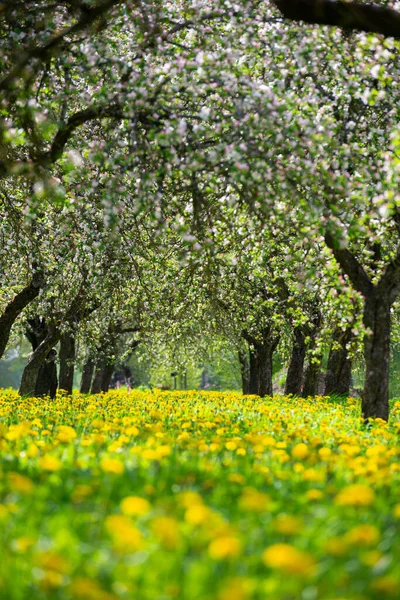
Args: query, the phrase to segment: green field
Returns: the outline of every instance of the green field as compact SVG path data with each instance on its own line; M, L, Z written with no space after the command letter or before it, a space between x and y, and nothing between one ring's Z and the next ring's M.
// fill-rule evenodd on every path
M400 597L399 544L400 497L399 466L396 460L396 434L399 430L400 402L394 405L390 425L376 420L368 430L362 424L356 399L337 402L319 396L313 399L244 397L234 393L202 392L116 391L96 396L58 396L54 402L41 399L21 400L14 391L0 393L0 530L1 534L0 597L5 600L75 599L80 600L253 600L264 599L289 600L352 600Z

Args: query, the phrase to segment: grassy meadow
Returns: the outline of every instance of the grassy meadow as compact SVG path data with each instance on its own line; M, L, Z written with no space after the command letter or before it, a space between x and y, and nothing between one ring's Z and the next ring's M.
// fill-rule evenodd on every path
M55 401L43 399L21 400L12 389L0 391L0 600L262 600L362 600L400 597L400 489L397 439L400 428L400 402L394 404L390 425L377 420L367 429L361 421L358 400L334 401L321 397L306 399L282 397L268 398L216 392L115 391L95 396L57 396Z

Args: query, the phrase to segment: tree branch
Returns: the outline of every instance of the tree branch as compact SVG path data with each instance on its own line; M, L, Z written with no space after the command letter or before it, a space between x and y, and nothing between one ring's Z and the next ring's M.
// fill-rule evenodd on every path
M76 129L90 121L106 117L111 117L122 118L121 107L115 102L106 106L100 107L90 107L74 114L63 124L61 126L54 138L49 151L40 156L41 161L54 163L60 158L68 141Z
M374 4L365 4L355 1L321 0L272 0L273 4L277 7L285 18L295 21L303 21L307 23L340 27L344 29L377 33L396 38L400 38L400 12Z
M0 91L6 91L15 79L20 76L24 69L32 59L36 58L42 62L54 55L66 36L74 34L82 30L87 28L94 23L94 21L106 13L113 7L121 2L121 0L105 0L93 8L83 11L80 19L73 25L64 28L57 32L45 43L41 45L34 44L25 52L17 63L13 66L9 72L0 79Z
M353 253L351 253L348 249L340 248L330 232L326 232L325 237L325 241L327 245L332 251L336 260L344 272L349 278L356 290L365 296L369 295L373 289L373 284L362 266Z
M0 316L0 359L3 354L7 345L12 327L18 317L27 305L31 302L38 296L40 291L44 284L44 277L42 272L38 271L33 274L32 279L29 284L20 291L8 304Z

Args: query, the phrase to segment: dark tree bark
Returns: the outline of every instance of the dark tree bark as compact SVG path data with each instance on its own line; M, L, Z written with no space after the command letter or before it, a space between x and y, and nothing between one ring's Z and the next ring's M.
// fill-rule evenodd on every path
M103 369L102 372L101 382L100 387L100 391L104 392L108 392L113 374L115 369L115 365L113 364L106 364Z
M259 348L259 394L261 397L273 395L273 355L280 340L280 336L271 335L269 331L265 336L263 342Z
M294 330L294 335L292 351L287 374L284 395L292 394L300 397L304 378L304 365L306 353L305 334L301 326L297 326Z
M96 367L95 375L94 376L91 387L90 393L93 394L99 394L101 391L102 382L104 369L104 363L99 363Z
M306 350L312 352L304 374L304 383L301 395L303 397L314 396L319 393L319 385L321 373L321 356L315 352L316 344L322 321L322 315L319 307L319 303L317 299L313 302L309 322L305 325L303 325L303 330L308 339L306 346Z
M35 390L35 397L50 396L53 400L56 395L58 384L56 361L57 353L53 348L48 354L45 360L40 367L37 378Z
M46 337L49 331L48 326L45 319L40 317L36 317L28 319L25 330L25 334L32 347L33 352Z
M259 394L261 397L273 395L273 384L272 380L273 372L273 352L274 350L270 344L262 344L259 350Z
M302 392L302 397L316 396L318 394L318 390L321 372L321 362L320 360L317 362L312 362L310 361L306 369L304 379L304 386Z
M348 327L345 331L338 329L333 333L333 340L328 359L324 394L328 396L332 395L345 396L349 396L351 384L352 360L349 358L346 346L350 341L352 337L352 328ZM341 346L339 348L335 347L337 343Z
M37 297L44 284L44 278L42 272L36 272L33 276L31 281L24 289L20 291L6 307L3 313L0 317L0 358L2 357L6 348L9 338L12 326L25 307Z
M350 280L355 289L365 297L364 305L363 322L367 330L364 340L364 353L366 368L365 384L362 398L362 410L365 422L372 418L380 418L388 421L389 411L389 374L390 352L390 308L400 293L400 246L398 249L396 257L387 265L377 283L373 284L362 266L352 252L345 248L341 248L331 234L327 232L325 236L326 243L332 250L336 260Z
M362 397L362 407L363 415L366 420L378 417L388 421L389 413L389 376L390 354L390 341L391 321L390 310L391 304L388 297L380 297L376 294L372 294L365 299L364 316L364 325L372 331L372 335L366 335L364 341L364 353L366 369L365 385Z
M52 348L46 355L42 355L39 366L37 367L36 380L34 387L34 395L37 397L46 396L55 397L57 386L57 368L55 363L57 355L56 349ZM25 333L32 346L34 354L45 339L50 334L50 330L44 318L38 317L28 319ZM33 380L34 374L32 374L32 381L29 385L33 385Z
M93 360L90 357L83 367L81 383L80 388L80 392L83 394L89 394L91 389L92 381L95 365Z
M31 396L35 394L37 389L42 390L45 385L44 381L38 381L38 376L42 377L46 371L41 370L41 367L50 356L49 354L55 345L59 342L61 335L59 328L53 324L47 325L45 319L38 318L28 322L29 327L27 329L26 334L31 343L34 350L23 372L19 392L20 396ZM67 323L71 323L80 314L84 297L81 290L72 302L67 312L61 320ZM53 377L52 381L54 381L54 369L53 372ZM46 381L50 377L46 375Z
M73 387L75 352L75 335L71 332L65 332L60 339L60 349L59 356L60 364L59 385L60 389L65 390L68 394L72 394Z
M249 344L250 367L249 386L249 394L257 394L261 396L272 396L273 354L279 342L280 337L275 334L272 328L267 327L262 332L260 338L256 338L246 332L242 334Z
M260 379L259 366L259 362L257 353L255 349L250 347L249 355L250 359L249 364L249 394L254 394L259 395L259 385Z
M23 372L19 390L19 396L34 396L36 393L38 381L38 376L42 365L48 357L49 353L58 342L60 337L60 331L50 327L47 334L44 339L36 348L32 354ZM42 389L42 383L39 383L39 389Z
M364 4L360 2L352 1L345 2L337 0L272 0L284 17L296 21L303 21L307 23L334 26L349 30L356 30L383 34L391 37L400 38L400 13L387 7L383 7L373 3Z
M60 378L59 385L60 389L66 390L68 394L72 394L75 368L76 345L75 343L76 331L80 322L94 312L100 305L96 302L86 306L82 303L77 306L77 310L71 314L68 320L69 329L60 337ZM89 380L88 384L85 382L84 373L82 374L83 388L83 392L81 383L81 389L82 393L89 393L93 371L93 365L92 370L87 373Z
M249 362L248 353L241 348L238 353L241 370L242 387L242 391L243 395L249 394L250 384L250 366Z

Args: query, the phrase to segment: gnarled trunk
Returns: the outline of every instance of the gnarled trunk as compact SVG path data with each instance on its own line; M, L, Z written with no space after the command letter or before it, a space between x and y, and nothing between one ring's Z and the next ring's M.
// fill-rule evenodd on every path
M80 388L80 392L84 394L88 394L90 392L95 365L93 360L90 357L85 364L83 368L81 381Z
M364 337L364 353L366 369L365 383L362 400L362 412L365 420L372 418L380 418L388 421L389 411L389 374L390 352L390 331L391 327L390 306L390 299L385 295L380 296L376 293L372 293L365 298L364 317L364 325L373 333Z
M58 330L50 329L42 342L37 347L32 354L23 372L18 395L30 397L35 395L37 390L42 390L45 384L41 379L38 381L39 374L47 376L45 371L41 370L42 366L49 357L49 354L52 350L59 340L60 334Z
M299 326L294 329L294 335L292 351L287 374L284 395L292 394L300 397L302 388L304 376L304 365L306 353L305 335L302 328Z
M68 394L72 394L73 387L74 371L75 349L75 338L73 332L65 332L60 339L60 348L59 357L60 363L59 384L59 388L66 391Z
M336 329L333 335L333 340L328 359L326 376L325 381L325 395L335 395L348 396L350 391L351 381L352 361L348 355L348 351L346 346L351 339L352 335L352 329L350 327L344 331L340 329ZM335 347L338 343L340 347Z

